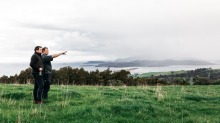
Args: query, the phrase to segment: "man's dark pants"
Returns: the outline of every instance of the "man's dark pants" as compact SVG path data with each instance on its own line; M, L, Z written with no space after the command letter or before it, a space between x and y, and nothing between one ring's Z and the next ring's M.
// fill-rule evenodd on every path
M33 89L34 99L36 101L42 101L43 97L43 93L44 85L43 76L41 75L38 74L40 73L32 73L32 74L34 78L34 91Z
M44 86L43 97L44 99L48 99L48 93L50 89L51 80L51 76L53 76L49 73L45 73L43 76L44 82Z

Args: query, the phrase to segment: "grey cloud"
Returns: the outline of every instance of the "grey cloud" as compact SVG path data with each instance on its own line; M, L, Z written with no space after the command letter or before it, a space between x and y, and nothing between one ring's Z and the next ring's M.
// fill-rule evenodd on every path
M19 25L26 28L37 29L47 30L56 31L61 31L72 32L76 31L85 32L82 30L73 28L69 28L61 27L56 25L46 24L40 24L26 23L21 23L17 24Z
M14 50L32 50L35 45L33 41L40 41L51 47L52 49L85 52L89 54L105 56L106 57L117 57L144 56L150 59L157 59L178 58L193 57L209 59L219 59L218 54L220 51L218 47L220 45L219 41L220 23L220 7L219 9L220 2L213 0L208 1L190 0L181 1L171 0L166 1L160 0L151 1L137 0L129 0L125 1L109 0L101 1L97 0L87 1L61 2L55 0L52 6L47 2L41 10L27 2L20 3L22 11L15 6L15 10L9 10L10 14L15 13L13 16L7 17L7 20L13 20L16 24L8 28L4 28L0 33L8 33L4 38L5 46L9 42L13 45L11 49ZM30 12L23 11L27 5ZM40 6L44 1L36 2ZM7 15L2 11L1 11L2 15ZM5 20L6 16L0 16L4 18ZM3 26L5 22L1 21ZM56 5L60 5L58 9Z

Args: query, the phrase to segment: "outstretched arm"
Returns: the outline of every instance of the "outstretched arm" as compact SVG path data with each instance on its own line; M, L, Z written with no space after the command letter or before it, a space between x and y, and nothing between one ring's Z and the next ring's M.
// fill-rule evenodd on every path
M66 51L56 54L54 54L53 53L52 58L55 58L61 55L64 55L68 52Z

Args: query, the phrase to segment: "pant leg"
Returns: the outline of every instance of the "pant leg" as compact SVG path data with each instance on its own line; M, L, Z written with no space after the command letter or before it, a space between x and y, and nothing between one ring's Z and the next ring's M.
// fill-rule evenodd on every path
M34 93L36 93L34 95L36 96L37 94L37 101L42 101L43 93L44 85L43 76L38 74L33 74L35 81Z
M38 85L36 80L34 80L34 88L33 90L34 100L38 101L36 100L38 100L37 95L37 93ZM35 78L35 77L34 76L34 78Z
M46 99L48 98L48 93L50 89L51 79L51 74L47 73L49 74L44 74L44 92L43 96L44 94L43 98Z

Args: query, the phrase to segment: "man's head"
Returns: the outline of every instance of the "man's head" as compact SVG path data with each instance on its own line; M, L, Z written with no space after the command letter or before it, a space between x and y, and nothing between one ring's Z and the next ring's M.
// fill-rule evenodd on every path
M42 53L42 47L40 46L36 46L34 50L34 51L38 53Z
M47 47L45 47L42 49L42 53L48 55L49 53L49 51Z

